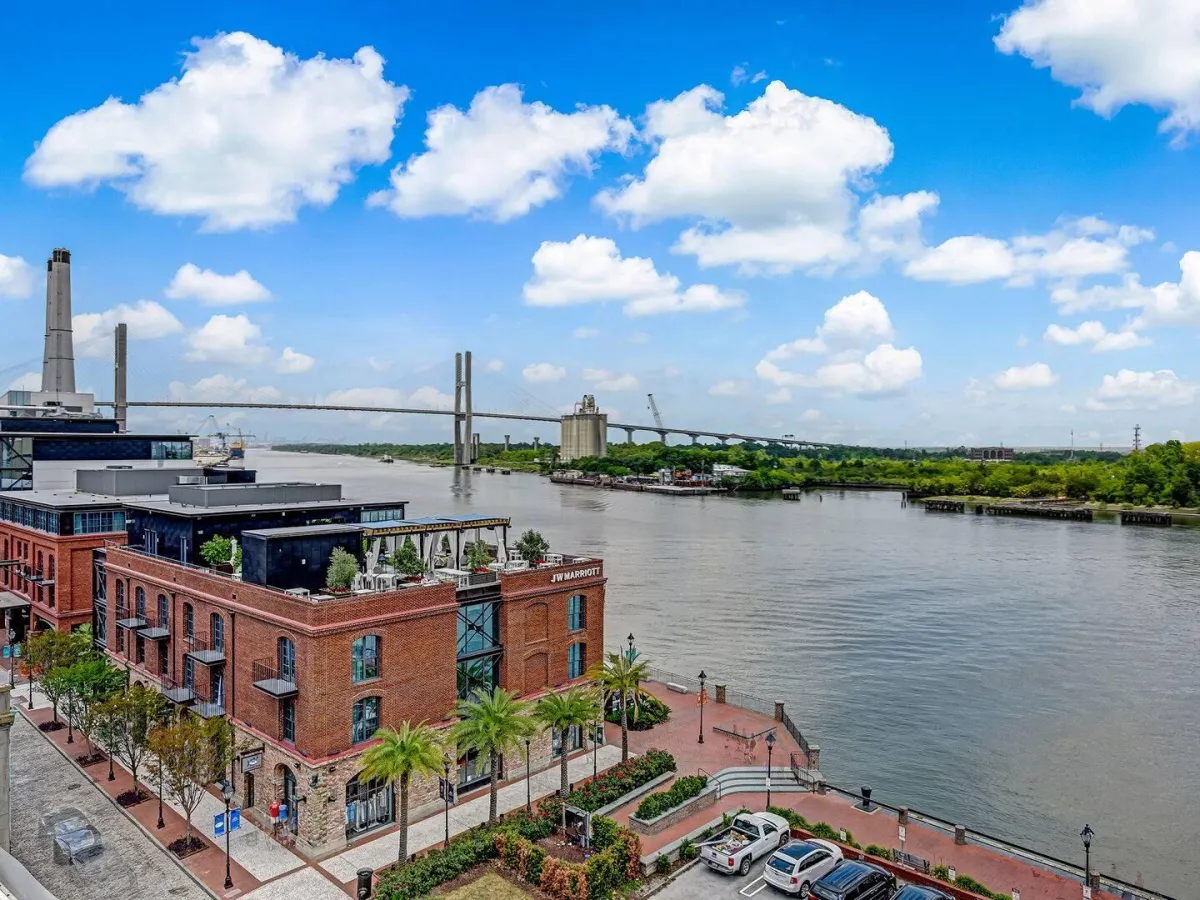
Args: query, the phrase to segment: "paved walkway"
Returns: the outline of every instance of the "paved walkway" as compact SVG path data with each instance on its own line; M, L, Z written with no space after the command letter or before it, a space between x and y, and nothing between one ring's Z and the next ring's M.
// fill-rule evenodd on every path
M354 880L358 869L366 867L377 869L397 861L399 850L399 834L392 832L354 847L321 863L321 867L343 884ZM450 831L453 836L487 821L489 812L489 794L485 791L482 795L450 808ZM408 836L408 850L410 854L435 846L444 840L445 827L443 815L440 813L410 825ZM521 779L502 786L498 792L498 811L504 813L524 806L526 801L526 781ZM530 787L534 800L556 792L560 783L560 767L556 765L533 774ZM575 782L591 776L594 767L591 751L572 758L569 762L569 780ZM620 761L620 746L602 745L597 752L599 771L606 770Z

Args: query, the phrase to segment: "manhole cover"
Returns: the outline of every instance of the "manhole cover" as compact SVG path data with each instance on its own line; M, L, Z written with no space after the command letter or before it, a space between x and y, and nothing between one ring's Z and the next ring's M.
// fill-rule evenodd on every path
M82 783L72 783L67 786L67 790L73 790L78 789L82 787Z

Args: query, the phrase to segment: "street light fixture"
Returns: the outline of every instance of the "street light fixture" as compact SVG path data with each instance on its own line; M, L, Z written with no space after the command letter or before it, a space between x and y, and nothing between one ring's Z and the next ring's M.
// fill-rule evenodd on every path
M698 743L704 744L703 714L706 698L705 688L706 674L702 669L699 675L700 689L698 697L698 701L700 712L699 732Z
M157 763L158 785L158 816L156 828L161 829L166 826L163 815L163 766L160 759Z
M776 742L775 732L772 730L766 737L768 760L766 784L766 804L769 809L771 803L771 763L773 747Z
M17 662L17 658L14 651L13 646L16 635L15 629L9 628L7 631L7 637L9 648L10 676L10 688L15 687L15 671Z
M224 886L226 890L233 888L233 881L231 876L230 855L230 819L229 814L230 804L234 794L234 787L226 778L220 784L221 795L224 801L225 807L226 864Z
M630 663L632 663L634 658L634 634L631 632L627 637L629 649L628 650L628 658Z
M1090 870L1090 846L1094 833L1089 824L1085 824L1084 828L1080 833L1085 849L1085 886L1090 889L1091 885Z
M444 754L443 758L444 778L445 782L444 791L445 806L444 810L445 822L445 846L448 847L450 842L449 819L450 774L451 764L451 760L448 754Z
M527 785L527 803L526 807L527 813L531 813L531 777L532 773L530 760L531 750L531 739L525 738L526 754L526 767L527 775L526 779Z
M598 745L603 738L603 725L599 722L595 722L592 729L593 751L593 779L595 780L598 776Z

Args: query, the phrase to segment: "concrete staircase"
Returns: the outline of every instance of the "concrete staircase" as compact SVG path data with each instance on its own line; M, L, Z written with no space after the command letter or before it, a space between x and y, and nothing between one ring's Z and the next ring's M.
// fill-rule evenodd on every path
M718 798L735 793L761 793L766 791L767 768L763 766L755 766L725 768L716 773L709 775L709 787L717 787ZM771 767L771 792L812 792L816 783L821 777L820 772L815 770L799 770L799 782L790 768Z

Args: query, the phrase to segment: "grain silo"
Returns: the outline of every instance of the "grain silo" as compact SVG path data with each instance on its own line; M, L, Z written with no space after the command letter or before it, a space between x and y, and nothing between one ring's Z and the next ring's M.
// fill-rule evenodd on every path
M568 462L583 457L603 457L607 455L607 414L598 412L593 394L583 395L582 401L575 406L574 413L561 417L561 437L559 458L561 462Z

